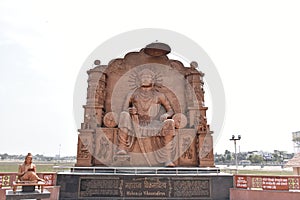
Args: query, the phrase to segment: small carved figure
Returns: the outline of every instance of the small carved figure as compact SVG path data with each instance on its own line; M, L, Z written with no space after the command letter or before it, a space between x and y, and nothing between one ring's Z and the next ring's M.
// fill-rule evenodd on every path
M25 158L25 160L23 164L19 165L18 176L19 181L30 181L34 182L43 181L44 183L44 180L39 177L38 176L36 173L36 165L32 163L32 154L30 153L28 153Z
M139 142L141 138L159 136L162 138L167 157L165 164L167 166L175 166L171 159L172 149L172 140L175 134L175 125L174 120L170 118L173 116L174 112L166 96L155 88L155 73L146 68L139 73L140 83L139 87L134 92L128 96L123 109L124 111L120 113L119 124L119 150L116 154L127 154L127 149L132 145L128 139L128 136L135 138L139 143L142 153L145 155L143 142ZM165 109L165 113L161 114L160 109L162 105Z
M89 146L90 143L87 138L81 138L80 154L81 157L84 158L88 158L89 156L89 148L88 150Z

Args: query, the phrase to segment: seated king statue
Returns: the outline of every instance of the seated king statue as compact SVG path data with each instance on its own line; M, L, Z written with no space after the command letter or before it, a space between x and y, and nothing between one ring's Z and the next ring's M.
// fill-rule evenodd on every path
M134 140L137 140L143 154L147 153L144 145L150 145L143 143L142 139L149 137L160 137L164 146L165 155L164 166L173 167L175 166L171 158L173 146L172 141L175 135L175 123L172 117L174 112L169 101L165 95L156 89L155 80L155 73L146 67L138 73L138 87L131 93L127 97L119 118L119 126L120 131L118 135L118 155L125 155L128 153L128 149L132 146ZM165 113L161 112L163 106Z

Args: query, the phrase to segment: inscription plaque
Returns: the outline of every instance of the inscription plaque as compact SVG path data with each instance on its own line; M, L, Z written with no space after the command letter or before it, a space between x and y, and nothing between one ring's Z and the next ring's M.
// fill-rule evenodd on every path
M79 197L117 197L121 195L121 191L122 181L117 177L98 177L96 178L81 178L79 184L80 189L79 190Z
M166 177L162 176L158 177L136 177L120 176L116 177L112 176L103 176L105 177L86 178L84 177L80 178L79 189L79 198L98 197L123 197L124 199L141 198L147 199L148 198L152 199L155 198L173 198L171 197L188 199L191 198L209 198L211 195L211 182L209 178L191 177Z
M173 192L174 190L173 196L176 197L210 197L210 181L207 179L200 178L196 178L190 179L192 178L180 179L176 180L176 178L173 178Z
M170 181L168 178L156 177L138 177L140 178L125 179L124 181L124 185L123 196L126 197L167 197L171 195L168 192L170 191Z

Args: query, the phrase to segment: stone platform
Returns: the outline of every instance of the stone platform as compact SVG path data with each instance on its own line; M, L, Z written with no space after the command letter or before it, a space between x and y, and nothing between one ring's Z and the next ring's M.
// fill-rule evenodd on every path
M233 180L232 175L220 173L218 168L159 168L149 167L145 168L141 167L137 168L113 167L81 167L79 168L72 168L70 172L59 172L57 175L57 185L61 185L60 195L60 199L64 200L71 199L83 199L87 200L102 199L217 199L221 200L229 199L229 189L233 187Z

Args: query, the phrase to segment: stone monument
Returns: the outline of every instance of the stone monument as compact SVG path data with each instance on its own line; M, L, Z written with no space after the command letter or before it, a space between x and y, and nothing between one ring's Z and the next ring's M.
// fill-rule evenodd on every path
M156 42L147 45L138 52L129 52L122 58L113 59L106 65L101 65L99 60L94 61L95 67L88 71L88 83L86 103L84 107L84 120L78 133L77 161L73 171L80 174L58 174L58 182L61 186L60 199L92 198L149 199L157 198L170 199L215 199L220 199L229 197L229 190L222 193L224 186L227 190L232 184L232 177L226 177L222 180L221 175L211 177L207 175L199 176L205 172L219 172L214 163L212 132L207 122L204 94L204 73L197 70L198 64L194 60L189 66L185 66L178 60L169 59L168 55L171 51L170 45ZM218 185L219 181L223 182L222 187Z
M165 166L185 166L214 167L213 144L212 133L206 119L206 108L204 104L203 73L197 70L197 63L193 62L187 68L179 60L171 60L166 56L172 49L165 43L151 43L138 52L130 52L123 58L113 60L107 65L100 65L100 61L95 61L98 65L88 71L87 103L84 107L84 121L79 129L76 166Z

